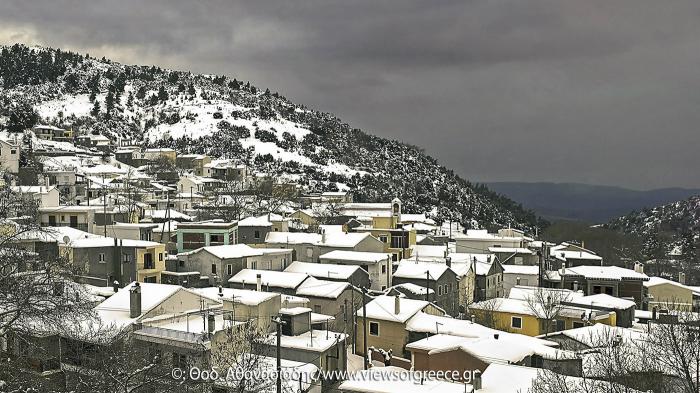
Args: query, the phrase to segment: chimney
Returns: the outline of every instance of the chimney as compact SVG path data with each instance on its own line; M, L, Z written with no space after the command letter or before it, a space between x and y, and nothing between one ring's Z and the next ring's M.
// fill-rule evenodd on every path
M261 273L259 273L256 275L257 285L257 291L262 291L262 284Z
M473 391L477 391L482 389L482 378L480 372L479 373L477 369L473 378L473 382L472 380Z
M579 284L578 282L574 282L573 285L573 291L576 292L577 292L579 288L578 289Z
M137 281L130 290L130 318L136 318L142 314L141 305L142 307L141 300L141 289L140 285Z
M521 282L521 278L520 277L516 277L516 285L519 286L520 286Z
M679 272L679 280L678 280L680 284L685 285L686 285L686 274L683 272Z
M446 262L447 267L451 267L452 265L451 257L447 256L445 260Z
M114 293L117 293L119 289L120 286L119 281L115 280L114 280L112 284L112 286Z
M657 308L655 305L652 309L652 320L656 320L657 318Z
M400 298L397 294L395 297L394 306L394 311L396 315L400 314Z
M644 264L640 262L635 262L634 269L635 272L643 274L644 272Z
M321 243L326 243L326 233L325 229L322 229L321 232Z
M497 333L496 332L493 336L495 340L498 340L499 338L499 334Z

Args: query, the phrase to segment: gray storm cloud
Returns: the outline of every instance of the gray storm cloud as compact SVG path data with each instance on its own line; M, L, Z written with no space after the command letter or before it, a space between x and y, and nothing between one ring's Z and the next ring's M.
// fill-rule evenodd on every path
M467 0L463 1L377 0L339 1L315 0L279 1L5 1L0 4L0 43L25 42L82 51L128 63L155 64L171 68L230 75L282 93L294 101L337 114L346 121L369 132L420 145L446 165L474 181L573 181L647 188L666 186L700 187L699 165L700 71L700 3L695 0L588 0Z

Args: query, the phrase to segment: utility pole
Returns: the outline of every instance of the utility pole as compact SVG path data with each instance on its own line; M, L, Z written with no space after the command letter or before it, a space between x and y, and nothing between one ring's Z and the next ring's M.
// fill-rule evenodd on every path
M277 371L276 380L276 393L282 393L281 358L281 339L282 325L286 324L278 315L277 317L273 317L272 321L276 324L276 373Z
M363 319L363 339L364 343L363 344L364 366L364 370L368 369L369 358L368 357L368 353L367 337L368 333L366 309L366 296L367 288L362 287L362 297Z
M102 186L103 194L103 221L104 237L107 237L107 231L106 227L107 223L106 206L107 203L106 198L107 194L105 189L104 180L104 175L103 178L103 182Z
M354 287L351 292L351 296L352 318L352 332L353 336L352 345L352 353L356 355L357 331L357 317L356 308L354 300Z
M429 302L429 296L430 284L429 279L430 281L430 275L429 271L426 271L426 291L425 300Z

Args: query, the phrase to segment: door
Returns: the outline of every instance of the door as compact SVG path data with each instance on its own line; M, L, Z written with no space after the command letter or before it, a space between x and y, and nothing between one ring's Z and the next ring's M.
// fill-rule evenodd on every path
M49 226L56 226L56 216L52 215L49 215L48 218Z
M78 217L74 215L71 215L70 218L70 227L75 228L79 227L78 226Z

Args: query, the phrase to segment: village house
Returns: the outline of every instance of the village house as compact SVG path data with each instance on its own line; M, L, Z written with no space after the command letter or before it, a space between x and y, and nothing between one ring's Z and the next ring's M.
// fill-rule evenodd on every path
M230 288L271 291L287 295L296 296L296 290L302 283L308 279L315 280L306 274L267 270L243 269L228 280Z
M0 134L0 169L16 175L19 171L19 161L21 149L21 141L19 141L15 138L10 137L5 133Z
M616 324L616 314L612 312L595 310L585 307L560 305L556 309L550 308L540 302L509 298L496 298L489 300L472 304L469 308L470 313L474 315L479 323L493 326L497 329L512 333L524 334L530 336L536 336L562 330L585 326L589 324L601 323L613 326ZM550 313L555 314L555 320L546 319Z
M165 268L166 251L164 245L156 242L126 239L119 239L107 237L79 238L70 243L68 257L70 262L85 269L85 274L80 278L86 283L94 285L110 286L116 281L122 285L131 281L154 283L161 283L161 273Z
M638 306L642 310L646 295L644 283L650 279L646 274L615 266L594 266L583 265L556 271L547 271L547 286L577 290L581 290L587 295L603 293L615 297L632 299Z
M41 139L48 140L63 142L73 142L73 130L67 130L57 127L49 125L35 125L32 129L37 138Z
M346 266L358 266L368 273L369 277L369 290L382 291L392 286L392 264L390 254L386 253L362 252L335 250L319 256L319 262L322 264L334 264Z
M42 207L38 209L39 215L40 225L52 227L62 226L66 226L80 230L85 232L94 233L95 229L95 212L103 209L102 206L74 205L72 206L64 206Z
M357 352L362 355L364 342L364 332L367 331L367 346L382 349L386 351L391 350L395 356L409 358L411 353L405 351L405 347L409 340L409 333L406 329L406 325L409 319L421 311L433 315L444 315L444 311L427 301L402 298L398 296L378 296L366 305L366 315L361 308L357 311L357 324L358 328L357 337Z
M497 247L518 249L523 248L527 248L529 243L532 239L524 235L522 232L511 229L501 229L496 233L490 233L486 230L467 230L466 233L452 233L456 243L456 251L462 253L490 253L489 248Z
M550 256L559 262L563 263L568 267L573 267L586 265L601 266L603 262L602 257L598 256L593 251L586 249L582 246L581 246L565 242L550 248Z
M204 166L210 163L211 159L208 155L202 154L183 154L176 157L176 166L181 169L190 170L197 176L204 176Z
M226 222L220 220L210 220L212 221L189 222L180 222L177 226L177 248L178 252L191 251L202 247L237 244L238 235L238 226L236 221Z
M651 310L655 308L659 309L686 311L700 312L700 287L694 287L685 285L685 273L679 273L680 281L674 281L659 277L650 277L649 280L644 282L644 286L648 293L648 300L647 309Z
M54 186L13 186L9 188L11 191L20 195L28 201L32 201L36 203L39 208L46 207L58 207L59 205L60 194L58 189Z
M336 250L363 252L383 253L385 249L385 245L380 241L372 236L368 233L346 233L342 231L327 233L323 230L321 234L311 233L289 232L269 232L265 238L264 247L283 248L289 248L294 250L294 259L305 262L319 262L320 256Z
M458 296L459 283L456 273L448 266L444 264L406 261L401 261L393 275L392 281L394 285L405 284L412 284L425 287L434 291L432 294L426 294L426 300L431 302L441 308L448 314L453 316L459 314L459 294Z
M369 288L370 282L368 273L359 266L355 265L328 264L324 263L314 263L295 261L283 270L287 272L304 273L318 279L348 283L359 288Z
M273 232L289 232L288 221L279 215L270 213L256 217L249 217L238 221L238 242L248 244L259 244L264 243L268 233Z
M175 272L199 272L201 280L208 279L209 285L223 285L233 276L243 269L257 269L283 271L291 261L292 250L282 249L271 249L253 248L244 244L232 244L228 245L207 246L177 254L178 262Z
M503 332L481 337L464 337L440 334L409 343L406 347L411 353L411 359L415 370L451 372L456 369L461 377L467 372L477 370L482 373L492 364L509 364L561 371L565 370L567 375L582 375L582 360L572 352L560 350L538 342L527 336L516 334L508 334Z

